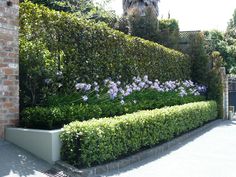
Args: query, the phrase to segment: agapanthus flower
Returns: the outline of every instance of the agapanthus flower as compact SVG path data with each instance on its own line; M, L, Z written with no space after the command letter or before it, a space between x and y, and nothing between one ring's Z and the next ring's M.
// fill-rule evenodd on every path
M83 96L82 97L83 101L85 101L85 103L88 99L89 98L85 95Z
M143 78L144 82L147 82L148 80L148 76L146 74Z
M49 78L45 79L44 81L46 84L50 84L52 81L52 79L47 79Z
M117 85L121 85L121 82L119 81L116 82Z
M84 91L89 91L91 88L91 84L86 84L84 87Z
M182 97L187 95L187 94L186 90L182 87L180 87L180 91L179 95Z
M99 86L97 86L93 89L97 92L99 92Z
M92 83L95 85L93 86L98 86L98 83L96 82Z
M197 87L198 92L203 93L205 93L207 89L206 86L200 85L198 86Z
M57 76L61 76L63 74L62 71L57 71L56 74Z

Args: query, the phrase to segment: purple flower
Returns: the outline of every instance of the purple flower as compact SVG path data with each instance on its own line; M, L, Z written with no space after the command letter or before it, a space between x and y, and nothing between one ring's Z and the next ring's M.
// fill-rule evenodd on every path
M111 88L108 90L108 93L111 99L113 100L117 97L118 91L119 90L115 90Z
M180 87L180 91L179 95L182 97L187 95L187 93L183 87Z
M187 80L183 82L183 85L188 88L194 86L193 82L191 80Z
M145 86L145 82L141 82L138 84L140 88L144 88Z
M173 90L176 88L176 84L175 81L168 81L164 83L165 89L166 91Z
M139 76L137 77L133 77L134 82L138 84L138 83L142 81L142 80Z
M77 90L81 90L80 89L82 90L86 85L85 83L77 83L75 86Z
M91 88L91 84L88 84L84 86L84 90L87 91L89 91Z
M123 95L125 94L125 91L121 88L119 88L119 92Z
M200 93L205 93L207 89L206 86L202 85L198 86L197 87L197 91Z

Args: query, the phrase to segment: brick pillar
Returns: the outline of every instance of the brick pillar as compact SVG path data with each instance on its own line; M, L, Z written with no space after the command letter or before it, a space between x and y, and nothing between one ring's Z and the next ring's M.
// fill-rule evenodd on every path
M19 4L18 0L0 0L0 138L4 138L4 127L10 125L15 125L18 123L19 115L19 70L18 61L19 63L18 56L18 18Z

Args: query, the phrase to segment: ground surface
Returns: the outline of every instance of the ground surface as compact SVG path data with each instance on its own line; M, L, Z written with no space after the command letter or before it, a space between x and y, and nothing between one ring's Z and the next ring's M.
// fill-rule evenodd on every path
M51 165L46 162L39 159L27 152L20 148L19 148L12 144L2 140L0 140L0 177L64 177L65 175L61 172L57 170L57 171L54 170Z
M236 121L222 121L224 120L216 122L218 123L211 129L181 143L175 146L168 151L163 153L162 157L153 157L140 163L134 164L118 171L114 171L111 173L102 175L109 177L155 177L236 177ZM23 150L5 141L0 140L0 177L66 177L62 171L54 170L54 167Z
M141 163L135 164L124 169L107 174L103 175L105 176L114 177L118 176L119 177L235 177L236 175L236 121L220 121L215 127L208 131L196 137L181 143L164 154L161 158L153 157Z

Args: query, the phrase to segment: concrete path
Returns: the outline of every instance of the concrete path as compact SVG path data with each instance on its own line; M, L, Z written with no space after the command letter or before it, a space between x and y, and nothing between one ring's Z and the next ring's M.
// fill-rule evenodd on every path
M0 177L52 177L64 177L63 173L58 171L54 170L51 165L46 162L39 159L29 153L18 147L12 144L2 140L0 140Z
M235 177L236 175L236 121L222 121L224 120L218 122L216 126L210 130L201 134L196 137L189 139L166 152L160 157L153 157L140 163L135 164L124 169L107 174L103 175L104 176L115 177L119 176L120 177Z

